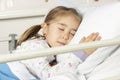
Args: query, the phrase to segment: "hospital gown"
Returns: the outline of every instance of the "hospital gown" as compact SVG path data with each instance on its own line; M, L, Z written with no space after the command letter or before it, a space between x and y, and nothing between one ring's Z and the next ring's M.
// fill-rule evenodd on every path
M25 60L20 61L21 63L25 65L30 72L31 73L39 79L44 80L46 80L51 77L57 75L65 73L72 72L70 73L74 72L77 67L82 61L79 57L76 56L76 54L70 53L64 53L66 54L61 54L57 55L57 63L58 61L57 65L51 66L49 64L53 59L54 61L54 56L49 56L36 58ZM27 41L22 43L21 46L18 46L15 52L16 53L18 53L24 51L28 51L43 50L43 49L45 50L46 48L50 48L49 47L46 41L39 38L38 39L34 39L30 40Z

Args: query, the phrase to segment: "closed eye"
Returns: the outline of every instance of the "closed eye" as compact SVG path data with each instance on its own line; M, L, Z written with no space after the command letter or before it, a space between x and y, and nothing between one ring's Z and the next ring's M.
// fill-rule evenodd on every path
M58 28L59 30L64 31L64 29L62 28Z
M76 34L74 33L69 33L73 36Z
M76 32L76 30L73 30L69 33L73 36L74 36Z

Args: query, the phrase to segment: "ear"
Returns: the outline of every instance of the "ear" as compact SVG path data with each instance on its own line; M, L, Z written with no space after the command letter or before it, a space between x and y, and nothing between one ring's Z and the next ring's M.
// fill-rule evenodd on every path
M48 25L46 23L42 23L44 24L41 24L43 31L44 36L46 33L47 35Z

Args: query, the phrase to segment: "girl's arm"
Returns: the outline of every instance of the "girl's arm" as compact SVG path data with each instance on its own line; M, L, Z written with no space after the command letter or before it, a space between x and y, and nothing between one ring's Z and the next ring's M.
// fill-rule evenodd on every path
M93 49L87 49L82 51L76 52L74 52L75 55L83 61L91 54L97 49L95 48L91 48ZM100 37L98 32L96 33L92 33L88 36L87 37L83 37L80 41L80 43L87 42L97 41L101 39L101 37Z
M43 70L51 67L49 64L50 61L54 60L54 57L52 56L45 56L47 57L42 57L30 59L19 61L21 63L26 67L29 71L30 72L35 76L39 78L42 77L42 72ZM42 49L49 48L45 41L43 40L44 41L37 39L32 39L34 40L29 40L24 42L19 46L17 48L14 52L14 53L18 53L18 54L24 51L34 51L40 49L38 50Z

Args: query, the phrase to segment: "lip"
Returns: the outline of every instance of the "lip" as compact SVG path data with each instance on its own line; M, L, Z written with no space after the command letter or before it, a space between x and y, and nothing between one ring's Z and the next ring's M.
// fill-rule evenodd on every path
M65 43L60 41L57 41L57 43L61 45L65 45Z

